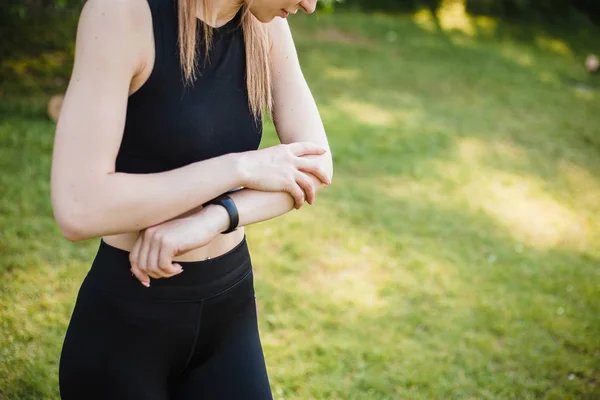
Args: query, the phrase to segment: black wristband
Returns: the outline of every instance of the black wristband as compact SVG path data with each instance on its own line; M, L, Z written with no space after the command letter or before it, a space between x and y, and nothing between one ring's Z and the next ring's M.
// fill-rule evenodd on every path
M230 220L228 229L221 233L223 234L227 234L232 232L236 230L238 226L239 222L239 214L236 206L233 200L227 194L223 194L211 200L202 206L205 207L211 204L215 205L219 205L225 208L229 215Z

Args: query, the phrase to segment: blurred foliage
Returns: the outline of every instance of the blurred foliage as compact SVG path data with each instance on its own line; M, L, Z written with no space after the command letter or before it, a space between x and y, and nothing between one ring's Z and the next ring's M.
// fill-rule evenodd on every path
M470 0L466 2L468 12L472 14L478 14L493 15L506 18L531 20L530 19L555 21L559 20L570 19L579 14L586 14L593 22L600 23L600 3L596 0L505 0L501 1L495 0Z
M37 92L50 93L63 90L69 76L73 57L73 49L78 15L85 0L5 0L0 3L0 90L0 94L18 91L23 94ZM340 0L319 0L319 13L326 14L336 9L358 9L366 11L379 11L391 13L412 13L424 8L431 10L432 16L438 16L443 8L459 4L468 14L493 16L505 20L533 21L540 25L554 26L554 22L565 20L569 26L568 31L573 26L578 26L583 14L596 23L600 23L600 1L595 0ZM583 43L579 40L572 43L568 40L569 44L578 45ZM561 33L557 36L565 39Z
M413 12L421 8L427 8L435 10L444 5L455 3L461 3L465 5L467 11L472 14L494 16L507 19L552 21L568 19L580 14L586 14L593 22L600 23L600 1L596 0L344 0L340 1L328 1L328 6L332 7L334 3L344 3L341 5L368 11Z
M337 4L342 3L345 1L343 0L322 0L317 3L317 5L320 10L329 11L333 11L336 5Z
M38 54L43 50L55 50L64 45L64 33L71 34L75 27L71 22L77 17L84 0L28 0L24 1L10 0L0 2L0 36L2 40L0 44L0 54L13 57L22 54Z
M40 92L53 92L60 88L64 88L68 79L73 58L74 40L79 11L83 1L63 0L51 1L47 0L23 1L10 0L0 2L0 66L0 94L17 92L21 94Z
M596 0L320 0L319 8L323 10L333 10L335 6L344 6L357 7L364 10L372 10L410 12L425 7L436 9L446 3L464 3L469 13L492 15L500 17L525 19L536 18L548 18L553 19L569 17L574 13L584 13L596 22L600 22L600 2ZM78 10L85 0L8 0L0 3L0 32L7 27L31 18L40 13L73 9Z

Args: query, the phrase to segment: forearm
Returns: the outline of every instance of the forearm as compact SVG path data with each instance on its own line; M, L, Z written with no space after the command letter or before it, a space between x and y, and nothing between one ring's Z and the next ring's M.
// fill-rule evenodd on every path
M285 214L294 209L294 201L292 196L286 192L266 192L244 189L233 193L229 195L235 203L239 214L239 226L245 226L271 219ZM333 167L331 155L327 156L306 156L306 158L317 159L331 181L333 173ZM310 173L307 173L312 182L316 193L327 186L320 180Z
M72 240L82 240L90 238L139 230L167 221L188 212L220 194L242 185L241 173L236 166L236 154L231 154L195 163L175 170L151 174L135 174L117 173L105 174L101 178L76 180L83 183L76 187L66 186L64 180L53 185L52 197L55 216L64 236Z
M244 189L230 195L236 205L239 215L239 226L246 226L271 219L287 213L294 209L294 201L291 195L285 192L262 192L249 189ZM229 219L227 215L224 222L228 225Z
M229 195L235 203L239 214L239 227L246 226L264 221L286 214L294 209L294 199L288 192L266 192L249 189L243 189L230 194ZM216 206L215 211L206 216L213 219L210 226L217 226L220 232L225 231L229 225L229 217L222 207ZM311 175L316 192L327 186L319 180ZM197 214L201 215L202 211ZM204 220L201 224L205 224Z

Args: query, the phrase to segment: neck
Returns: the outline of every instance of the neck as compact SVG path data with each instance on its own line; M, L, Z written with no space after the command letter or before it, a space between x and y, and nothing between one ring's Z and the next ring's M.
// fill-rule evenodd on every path
M212 27L217 28L224 25L235 17L235 16L241 8L244 3L240 0L197 0L196 14L197 18L204 22L206 24Z

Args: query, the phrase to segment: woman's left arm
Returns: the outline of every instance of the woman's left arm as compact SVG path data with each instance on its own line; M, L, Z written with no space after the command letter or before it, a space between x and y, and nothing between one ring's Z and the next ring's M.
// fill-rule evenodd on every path
M271 71L274 103L273 112L273 117L276 129L281 142L285 144L295 142L304 141L316 143L330 149L324 127L317 106L301 69L295 46L287 20L277 18L268 25L272 45L271 50ZM333 173L331 150L326 155L314 157L322 161L322 167L328 171L330 179ZM317 187L322 187L314 177L313 181Z
M272 85L274 105L273 110L273 118L280 141L284 144L296 142L312 142L323 146L330 151L320 156L307 156L317 161L331 183L333 169L331 153L323 124L314 99L302 72L290 29L286 20L277 18L267 25L271 41L271 63ZM147 272L151 276L156 275L151 272L166 261L152 260L140 255L160 253L151 251L152 247L159 246L161 255L169 254L173 257L205 245L221 232L227 229L229 222L229 217L225 209L219 206L210 206L186 216L144 230L135 246L136 259L145 259L151 265L135 267L131 269L140 280L144 279ZM294 209L294 199L286 192L266 192L244 189L230 194L236 205L239 213L239 226L244 226L274 218L284 214ZM314 193L328 185L309 173L305 173L312 182L313 194L307 194L307 198L314 198Z
M272 43L270 55L273 99L273 119L277 133L282 144L287 144L295 142L310 142L318 144L328 149L327 153L317 156L304 156L316 160L331 182L333 171L333 166L331 152L323 124L315 101L301 69L296 49L287 20L276 18L266 26ZM236 204L240 215L240 227L270 219L286 213L294 209L294 203L291 196L284 192L266 192L244 189L230 195ZM327 185L310 173L306 173L312 181L315 193Z
M287 19L276 18L266 26L272 43L270 53L273 102L273 119L278 136L282 145L297 142L310 142L318 144L328 149L327 153L317 156L307 156L303 157L316 160L331 182L333 174L333 167L332 156L324 126L315 101L301 69L296 49ZM240 216L240 226L248 225L276 217L291 211L295 207L291 197L288 193L270 193L244 189L231 195L238 208ZM315 193L327 185L310 173L306 173L312 182Z
M286 144L297 142L310 142L318 144L328 149L327 153L317 156L303 156L316 160L331 182L333 175L333 164L331 152L321 117L314 98L304 77L290 28L286 19L276 18L266 26L271 42L271 73L273 97L273 121L281 143ZM249 225L279 216L294 209L294 204L291 197L288 193L266 192L244 189L231 195L238 208L240 216L240 226ZM315 194L327 185L310 173L306 173L312 181Z
M332 156L324 126L315 101L301 69L296 49L287 20L276 18L266 26L272 43L270 52L273 101L273 119L277 133L282 144L287 144L295 142L310 142L318 144L328 149L327 153L317 156L307 156L303 157L316 160L331 182L333 174ZM270 193L244 189L231 195L237 206L240 216L240 227L276 217L291 211L295 206L289 193ZM306 173L312 181L315 193L327 185L310 173Z

